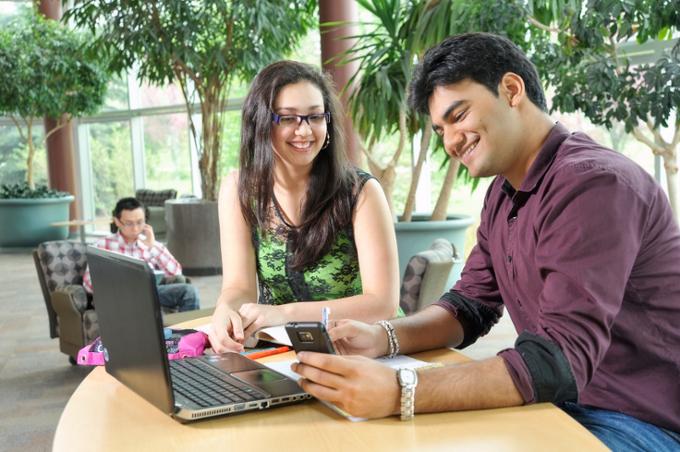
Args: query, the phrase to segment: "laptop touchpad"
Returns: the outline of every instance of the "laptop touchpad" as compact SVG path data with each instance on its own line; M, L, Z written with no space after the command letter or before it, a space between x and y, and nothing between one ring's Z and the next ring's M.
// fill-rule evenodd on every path
M269 369L255 369L246 371L232 372L231 375L253 386L260 388L269 394L276 395L280 393L284 387L289 388L290 387L289 383L296 384L283 375Z

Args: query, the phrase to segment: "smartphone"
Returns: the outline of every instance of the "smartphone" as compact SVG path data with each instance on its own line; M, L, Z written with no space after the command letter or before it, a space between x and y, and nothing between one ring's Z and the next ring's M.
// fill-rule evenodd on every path
M321 322L288 322L285 326L286 331L291 341L293 348L296 352L305 351L310 351L331 354L336 354L336 351L325 327Z

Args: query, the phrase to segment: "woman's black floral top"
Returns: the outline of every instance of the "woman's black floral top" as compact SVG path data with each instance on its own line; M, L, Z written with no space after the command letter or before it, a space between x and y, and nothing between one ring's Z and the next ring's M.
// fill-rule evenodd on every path
M283 219L283 215L273 202L272 224L263 236L259 228L253 228L252 235L256 254L259 291L259 303L277 305L300 301L317 301L335 299L362 294L362 286L357 252L351 223L347 228L338 234L329 252L315 263L307 267L302 271L295 271L288 266L292 255L289 239L290 228ZM352 206L364 184L373 176L362 171L357 171L359 183L353 195Z

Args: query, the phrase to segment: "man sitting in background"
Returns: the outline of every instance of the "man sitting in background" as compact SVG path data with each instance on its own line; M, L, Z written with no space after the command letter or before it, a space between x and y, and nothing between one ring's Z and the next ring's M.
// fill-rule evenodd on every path
M95 245L96 247L116 252L144 260L155 270L163 272L165 277L175 277L181 275L182 271L181 266L164 245L156 241L152 227L146 223L145 207L135 198L121 198L117 203L113 212L113 219L117 232L99 240ZM161 307L171 310L177 310L181 312L199 309L200 300L193 285L182 283L158 285L158 290ZM83 277L83 285L88 292L92 293L93 289L88 266Z

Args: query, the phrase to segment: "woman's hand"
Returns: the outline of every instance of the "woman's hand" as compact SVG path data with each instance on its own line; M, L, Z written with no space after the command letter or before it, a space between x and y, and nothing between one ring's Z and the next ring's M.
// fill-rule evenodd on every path
M244 350L243 344L244 340L244 336L242 323L240 315L235 311L223 303L218 303L211 320L212 329L209 335L210 342L213 349L216 353L222 353L231 351L240 352Z
M353 320L345 320L331 321L329 327L329 334L338 353L344 355L361 355L372 358L385 355L388 351L388 343L387 334L383 327L377 324L368 324Z
M283 311L282 306L278 306L250 303L246 303L240 306L239 312L244 330L244 337L247 338L254 334L258 330L266 327L285 324L288 320Z

